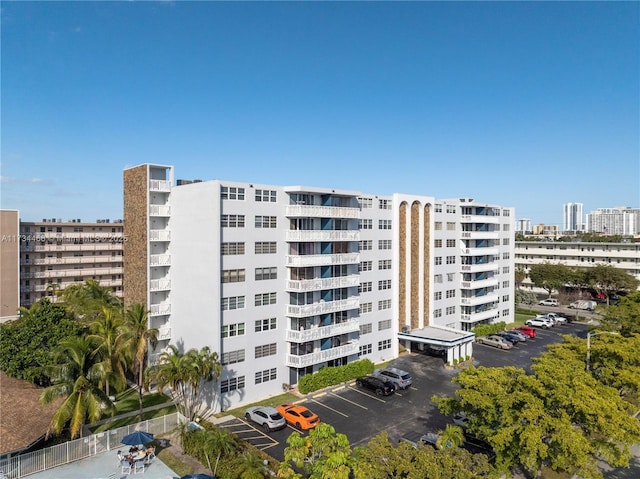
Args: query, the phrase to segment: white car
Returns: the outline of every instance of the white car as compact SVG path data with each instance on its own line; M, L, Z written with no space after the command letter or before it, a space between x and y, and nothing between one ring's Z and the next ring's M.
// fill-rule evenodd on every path
M245 417L248 422L251 421L261 426L266 432L286 428L286 422L284 418L274 407L262 406L255 406L253 407L249 407L245 412Z
M537 317L535 318L531 318L524 323L528 326L537 327L545 329L550 329L553 325L553 323L549 320L545 318Z
M559 306L559 302L557 299L548 298L538 302L539 305L548 306L552 306L556 307Z
M551 319L557 324L567 324L568 322L567 318L556 313L551 312L546 314L547 319Z

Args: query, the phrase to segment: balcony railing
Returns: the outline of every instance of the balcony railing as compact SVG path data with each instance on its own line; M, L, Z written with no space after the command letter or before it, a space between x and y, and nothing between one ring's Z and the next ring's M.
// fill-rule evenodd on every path
M354 287L358 286L360 283L360 275L351 275L349 276L345 276L328 278L303 280L289 280L286 285L287 291L296 292L301 292L316 291L330 289Z
M20 250L30 252L34 251L39 252L53 252L76 251L100 251L123 250L123 238L115 239L116 242L86 243L74 244L76 243L54 244L41 244L41 243L25 245Z
M475 256L495 256L499 254L499 249L494 247L487 247L485 248L463 248L461 251L462 255Z
M300 205L288 205L286 208L286 216L291 217L307 217L330 218L334 218L355 219L360 218L360 208L338 207L314 205Z
M500 216L492 215L493 216L483 215L462 215L460 219L461 223L487 223L496 224L500 222Z
M152 316L156 316L167 315L171 313L171 305L168 301L164 303L152 304L149 309L149 314Z
M489 262L491 263L486 263L470 265L461 265L461 271L466 272L474 273L478 272L499 271L500 267L499 263L495 262Z
M318 327L314 327L307 329L297 331L293 330L287 330L287 341L302 343L324 338L359 331L359 319L351 319L340 323Z
M25 259L21 260L21 265L42 265L65 264L78 264L123 263L123 255L113 256L91 256L78 256L58 258L43 258Z
M334 312L343 311L354 309L358 309L361 303L358 296L352 298L340 300L316 303L305 305L287 305L287 316L300 318L326 314Z
M149 208L149 212L150 216L153 216L166 217L170 216L171 209L170 206L166 205L150 205Z
M351 355L359 353L359 342L356 340L351 340L348 344L299 356L287 354L286 359L286 365L292 367L301 368Z
M150 281L150 291L154 292L170 290L171 288L171 280L169 279L154 279Z
M170 192L171 188L171 182L167 180L150 180L149 183L149 191L166 192Z
M81 269L68 269L58 270L36 271L31 271L33 272L23 274L22 277L26 279L37 278L52 278L75 277L100 276L110 276L120 274L122 274L122 268L83 268Z
M169 325L165 325L159 328L158 327L158 332L157 339L160 340L166 340L171 339L171 328Z
M461 233L461 237L467 239L492 239L496 240L499 239L499 231L487 232L489 231L464 231Z
M149 233L149 240L152 241L170 241L171 237L171 231L169 230L150 230Z
M470 322L472 323L489 319L498 319L499 315L498 309L492 309L470 314L461 314L461 320L465 322Z
M497 303L499 300L499 294L491 293L486 295L480 296L476 296L468 298L461 298L461 304L467 306L474 306L482 304Z
M157 255L150 255L149 260L149 265L152 266L170 266L171 262L171 255L169 254L159 254Z
M464 289L477 289L481 288L494 287L499 285L499 280L494 278L490 278L492 279L488 279L469 281L463 281L460 286Z
M286 261L287 261L286 265L292 267L304 267L323 266L347 264L358 264L360 261L360 253L344 253L342 254L331 254L309 255L288 255Z
M338 241L342 242L349 241L359 241L360 237L360 230L290 230L286 232L286 241L291 242L327 242Z

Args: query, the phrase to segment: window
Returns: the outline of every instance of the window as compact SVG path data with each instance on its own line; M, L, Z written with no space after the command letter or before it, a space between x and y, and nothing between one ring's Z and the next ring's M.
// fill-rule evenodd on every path
M441 274L437 274L435 275L434 276L434 283L442 283L443 281L443 275Z
M437 309L435 310L434 311L434 318L438 318L442 317L442 311L441 309Z
M447 281L450 282L454 281L455 277L455 273L447 273Z
M447 256L446 259L446 264L455 264L456 262L456 256Z
M368 271L372 271L372 261L364 261L359 263L359 272Z
M221 186L221 198L231 200L245 200L245 189L240 187L231 187Z
M370 302L368 303L361 303L359 307L359 314L363 314L372 312L372 303Z
M434 205L434 209L436 213L438 212L442 212L442 204L435 203L437 204Z
M381 250L388 250L392 249L392 240L379 240L378 243L378 249Z
M277 368L273 368L268 370L260 371L255 373L255 384L259 384L277 379Z
M509 300L509 295L503 295L502 298L502 302L508 302Z
M386 350L391 348L391 339L385 339L387 340L379 341L378 344L378 351Z
M509 273L510 271L510 270L509 266L504 266L506 267L503 267L502 273L505 274Z
M221 364L224 365L237 363L244 362L245 358L245 349L230 351L222 354L221 360Z
M359 205L361 209L373 208L372 207L373 203L373 199L371 198L358 198Z
M446 242L446 246L449 247L455 247L456 245L456 240L454 239L447 239Z
M388 320L383 320L378 322L378 329L379 331L389 329L391 329L391 319L386 319Z
M276 252L276 242L256 242L255 245L255 254L275 254Z
M434 264L437 265L442 265L442 257L434 257Z
M508 281L503 281L502 284L502 288L509 288L510 284L510 282Z
M228 297L222 298L221 305L221 310L223 311L240 309L244 309L245 305L245 296L238 296L236 297Z
M510 244L510 240L509 238L505 238L502 240L502 244L504 245L508 245Z
M446 291L446 298L454 298L456 295L456 290L452 289Z
M269 267L265 268L255 268L255 280L257 281L264 280L277 279L277 267Z
M274 318L270 318L258 320L255 321L255 332L259 332L264 331L276 329L277 325L277 321L275 317Z
M454 222L447 222L446 225L446 229L449 231L455 231L456 229L456 223Z
M255 202L271 202L276 203L276 190L269 190L255 189Z
M277 228L277 218L274 216L263 216L257 215L259 216L255 216L255 228Z
M223 214L221 217L221 226L231 228L245 228L245 215L233 215Z
M378 290L386 290L391 289L391 280L389 279L385 280L382 280L378 281Z
M245 255L245 242L224 242L221 246L221 255Z
M255 306L262 306L276 304L277 300L277 294L274 292L270 293L256 294L255 297Z
M379 209L388 210L392 209L392 201L387 199L379 199Z
M455 314L455 306L449 306L451 307L447 307L444 314L451 315Z
M222 332L221 337L224 338L245 335L245 322L233 324L222 326Z
M435 223L434 221L434 229L437 230L442 230L442 225L444 224L440 221L436 221Z
M437 248L441 248L443 243L442 244L442 239L438 239L434 240L434 247Z
M362 240L364 241L359 241L359 247L360 251L365 251L372 250L373 248L372 244L372 240Z
M449 213L456 213L456 206L454 205L446 205L446 212Z
M506 217L510 216L510 210L504 209L503 211L502 209L503 216L507 216Z
M221 273L221 283L226 283L245 282L245 269L235 269L233 270L223 270Z
M383 230L391 230L392 228L392 221L390 220L379 220L378 223L378 229Z
M372 219L359 219L359 229L364 230L371 230L372 228Z
M368 344L366 345L362 345L359 347L359 351L358 355L361 356L369 354L373 353L372 352L372 344Z
M510 253L508 252L503 252L502 257L503 261L504 260L510 259Z
M505 317L509 316L509 309L507 309L502 311L502 316Z
M391 307L391 300L389 299L385 300L380 300L378 303L378 310L383 310L390 309Z
M245 386L245 376L239 376L239 377L221 381L221 390L220 388L221 393L225 393L236 390L243 389Z
M255 358L258 359L264 357L275 355L277 354L277 343L272 343L264 345L255 346Z
M362 335L372 333L372 323L368 323L360 325L360 335Z
M508 224L503 224L502 226L502 230L505 231L509 231L510 229L510 225Z
M442 293L441 291L437 291L435 292L434 293L434 300L441 300L442 298Z
M391 260L379 260L378 263L378 269L381 270L386 270L391 269Z
M359 284L359 293L367 292L371 292L372 290L372 282L364 282Z

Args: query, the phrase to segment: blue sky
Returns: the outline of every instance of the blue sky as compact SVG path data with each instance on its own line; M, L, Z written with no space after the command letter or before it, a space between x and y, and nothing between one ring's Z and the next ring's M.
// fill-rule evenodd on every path
M437 198L472 197L479 201L516 207L516 217L561 226L563 203L583 202L585 213L600 207L640 206L640 2L184 2L2 2L1 208L20 209L22 220L122 218L122 169L146 162L175 165L176 178L220 179L282 185L333 187L378 194L405 193L431 195Z

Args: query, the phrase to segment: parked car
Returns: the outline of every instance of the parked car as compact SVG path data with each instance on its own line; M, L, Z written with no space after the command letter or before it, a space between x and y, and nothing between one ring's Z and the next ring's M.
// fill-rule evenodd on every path
M435 448L439 436L435 433L430 432L425 434L413 431L411 431L402 435L399 442L406 442L417 448L424 445L429 445Z
M315 428L320 422L320 418L314 413L304 406L293 404L283 404L276 407L277 411L283 416L286 422L300 429L305 430Z
M556 307L560 305L558 300L556 299L551 298L547 298L538 302L539 305L547 306L551 306Z
M445 357L447 353L447 347L438 345L427 345L424 349L423 351L424 353L432 356L441 357Z
M543 328L544 329L548 329L552 327L553 325L550 320L540 317L536 317L528 320L525 323L527 326Z
M382 395L387 396L393 394L395 391L395 385L391 381L382 379L381 377L373 376L364 376L356 379L356 385L359 387L368 389L374 391L378 395Z
M511 342L500 336L496 335L488 335L490 336L476 338L479 344L484 344L492 346L498 348L506 350L512 349L513 345Z
M509 333L505 331L501 331L495 334L505 339L515 345L521 341L519 336L514 335Z
M568 305L568 308L573 309L585 310L590 311L594 311L596 308L597 304L595 301L585 300L577 300L579 301L575 301Z
M525 334L531 338L535 338L537 334L536 330L533 328L529 326L522 326L515 328L519 331L520 331Z
M454 415L453 420L454 424L464 429L468 428L468 418L465 412L459 412Z
M245 417L247 421L253 422L259 425L267 432L280 429L286 427L286 422L284 418L276 408L265 406L248 407L245 412Z
M556 324L564 324L568 323L568 319L565 317L559 314L554 312L550 312L542 316L553 321Z
M522 331L521 331L517 329L511 329L507 331L507 332L515 334L522 340L520 341L526 342L529 338L531 336L529 336Z
M407 372L396 368L391 367L374 371L373 375L382 379L386 381L390 381L394 384L396 389L400 389L405 390L410 387L412 383L412 379L411 375Z

